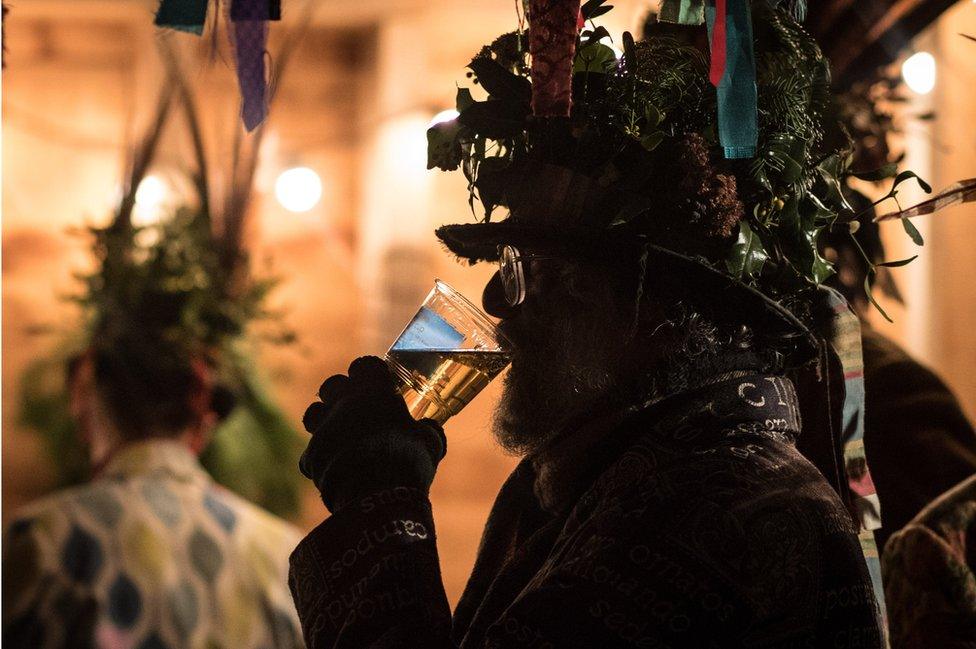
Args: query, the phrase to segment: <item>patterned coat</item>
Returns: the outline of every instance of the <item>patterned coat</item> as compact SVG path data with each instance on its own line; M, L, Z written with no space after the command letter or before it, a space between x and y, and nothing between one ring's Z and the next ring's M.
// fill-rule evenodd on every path
M85 648L124 649L204 648L208 649L293 648L302 646L297 617L286 586L287 555L299 540L296 529L214 484L185 446L173 441L156 440L127 446L115 456L97 480L47 497L21 511L3 537L3 647L13 649Z
M788 380L767 376L743 376L661 401L644 409L599 417L518 466L499 494L489 518L472 576L452 618L441 584L430 504L423 495L405 488L376 493L336 513L308 535L292 555L290 582L309 647L539 648L572 647L708 648L719 647L809 648L882 646L877 604L851 516L815 468L795 450L799 425L794 387Z
M890 538L883 559L885 591L890 613L892 648L897 649L971 649L976 646L976 474L953 488L922 510L914 520Z

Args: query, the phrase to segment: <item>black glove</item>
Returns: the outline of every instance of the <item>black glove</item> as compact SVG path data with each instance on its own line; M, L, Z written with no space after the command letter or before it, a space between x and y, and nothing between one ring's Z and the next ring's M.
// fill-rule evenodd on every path
M374 355L356 358L349 366L348 375L334 375L325 380L319 390L320 401L313 402L304 413L303 424L312 437L299 462L300 472L314 482L329 510L335 512L347 504L380 490L398 487L409 487L428 492L438 464L446 452L446 438L440 425L431 419L414 420L409 413L403 398L397 391L393 375L385 362Z

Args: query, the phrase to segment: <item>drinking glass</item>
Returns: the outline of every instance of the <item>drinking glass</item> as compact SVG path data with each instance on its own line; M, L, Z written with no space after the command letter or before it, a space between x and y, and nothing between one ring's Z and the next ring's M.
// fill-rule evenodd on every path
M417 313L399 335L384 357L399 381L399 391L404 398L411 415L416 419L431 418L442 424L462 409L511 361L500 343L504 338L489 318L481 310L443 281L437 279L433 288L421 305Z

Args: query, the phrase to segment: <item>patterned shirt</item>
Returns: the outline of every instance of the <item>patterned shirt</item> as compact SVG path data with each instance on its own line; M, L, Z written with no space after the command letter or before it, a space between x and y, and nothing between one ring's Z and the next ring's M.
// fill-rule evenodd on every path
M293 527L216 485L185 446L175 441L155 440L129 445L117 454L98 478L89 484L59 492L25 508L3 535L3 645L8 648L95 647L109 649L262 649L302 647L300 628L287 585L287 557L300 538Z

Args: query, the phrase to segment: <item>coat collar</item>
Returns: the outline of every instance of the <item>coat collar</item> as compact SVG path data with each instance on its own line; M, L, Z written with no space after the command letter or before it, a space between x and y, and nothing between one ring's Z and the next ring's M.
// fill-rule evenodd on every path
M560 436L525 461L534 471L534 493L542 508L552 514L571 507L580 494L617 458L640 438L663 452L677 456L706 451L724 440L744 435L760 435L794 445L801 429L795 387L788 378L756 374L743 374L732 378L725 377L708 385L651 402L605 414Z
M116 452L105 466L99 477L107 479L124 479L163 474L183 482L210 480L208 476L193 453L180 441L168 439L151 439L127 444Z

